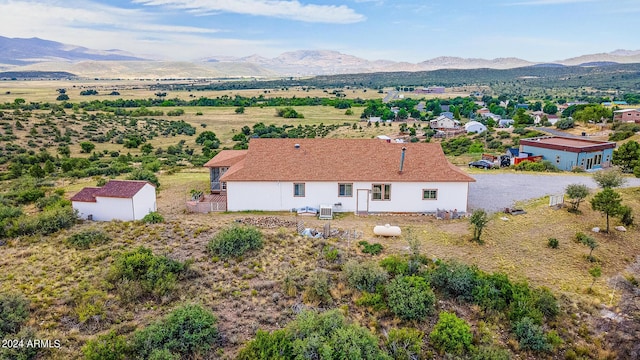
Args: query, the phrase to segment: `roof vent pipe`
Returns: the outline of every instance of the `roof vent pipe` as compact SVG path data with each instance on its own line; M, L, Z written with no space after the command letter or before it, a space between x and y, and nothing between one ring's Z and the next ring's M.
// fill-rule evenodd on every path
M294 146L295 149L299 149L300 148L300 144L297 144L297 142Z
M405 156L406 147L402 147L402 151L401 155L400 166L399 172L401 173L403 172L403 168L404 164Z

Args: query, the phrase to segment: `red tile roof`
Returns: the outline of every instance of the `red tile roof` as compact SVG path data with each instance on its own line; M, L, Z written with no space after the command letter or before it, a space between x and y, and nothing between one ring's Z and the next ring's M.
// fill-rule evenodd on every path
M72 198L71 196L71 201L82 202L96 202L95 195L96 192L100 190L100 188L92 187L87 187L76 193Z
M71 201L86 202L96 202L95 197L129 198L131 198L136 194L147 184L155 187L154 185L146 181L130 180L111 180L101 188L88 187L83 189L71 198Z
M244 159L246 155L248 150L223 150L202 166L207 167L229 167Z
M374 181L397 182L475 182L473 178L448 162L443 153L440 145L436 143L390 143L377 139L258 139L250 139L249 149L243 160L236 163L221 177L221 181ZM399 172L402 148L406 148L403 172Z

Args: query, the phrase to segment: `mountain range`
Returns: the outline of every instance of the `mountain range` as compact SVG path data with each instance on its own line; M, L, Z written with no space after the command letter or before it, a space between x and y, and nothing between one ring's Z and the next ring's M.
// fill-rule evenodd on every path
M257 55L242 57L214 56L189 62L171 61L162 61L139 56L119 50L97 50L36 38L9 38L0 36L0 70L9 71L66 71L81 77L138 78L202 78L225 77L258 77L301 76L406 71L412 72L445 69L475 69L479 68L506 69L530 66L604 66L612 64L640 63L640 50L616 50L609 53L592 54L546 63L533 62L514 57L490 59L451 57L438 57L417 63L400 62L388 60L369 60L331 50L302 50L287 52L273 58L268 58Z

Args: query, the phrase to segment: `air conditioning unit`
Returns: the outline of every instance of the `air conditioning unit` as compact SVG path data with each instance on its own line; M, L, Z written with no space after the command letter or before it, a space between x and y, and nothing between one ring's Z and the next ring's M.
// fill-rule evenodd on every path
M331 220L333 217L333 213L332 206L330 205L320 205L319 212L319 219Z

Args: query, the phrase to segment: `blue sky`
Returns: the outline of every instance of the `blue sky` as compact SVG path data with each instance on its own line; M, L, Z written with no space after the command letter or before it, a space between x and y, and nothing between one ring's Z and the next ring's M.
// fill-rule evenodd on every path
M640 50L637 25L640 14L640 0L341 0L42 0L0 0L0 35L8 37L36 37L96 49L118 49L163 60L194 60L208 57L261 55L267 57L274 57L286 51L303 50L333 50L371 60L382 59L415 63L441 56L492 59L502 57L517 57L532 61L547 62L593 53L609 52L617 49Z

